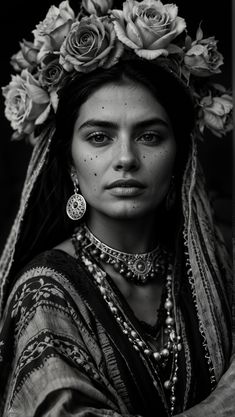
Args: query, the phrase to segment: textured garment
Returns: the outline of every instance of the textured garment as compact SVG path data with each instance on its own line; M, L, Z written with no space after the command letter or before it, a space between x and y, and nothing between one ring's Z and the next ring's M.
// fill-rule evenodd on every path
M40 255L28 265L17 280L6 309L0 341L1 351L0 374L1 374L0 389L2 405L6 410L0 415L12 417L53 416L125 416L134 415L149 416L150 412L163 417L168 415L166 401L161 383L153 374L150 363L140 357L119 327L105 304L88 271L73 258L60 250L51 250ZM198 330L196 312L192 299L190 303L189 285L182 285L180 303L187 319L183 327L186 334L184 348L182 355L180 381L181 391L177 397L181 399L180 409L188 408L200 401L208 395L212 387L202 339ZM117 293L121 307L128 322L134 323L136 331L142 333L137 321L123 298ZM184 370L183 364L187 365Z

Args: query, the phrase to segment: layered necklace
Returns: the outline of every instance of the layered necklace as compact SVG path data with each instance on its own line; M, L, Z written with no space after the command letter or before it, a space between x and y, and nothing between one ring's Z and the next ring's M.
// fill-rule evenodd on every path
M102 242L90 231L85 224L79 231L77 238L83 241L83 246L89 248L91 255L101 262L112 265L115 271L119 273L124 279L137 285L147 285L151 280L157 279L165 273L166 267L169 262L169 255L167 250L161 245L159 245L151 251L146 253L136 254L122 252L114 249Z
M181 338L177 333L174 312L173 294L172 271L172 263L169 254L159 246L149 253L140 254L129 254L115 250L106 245L93 235L87 226L83 225L76 230L72 238L72 241L75 249L76 257L82 260L92 275L95 283L122 331L126 336L136 351L140 353L146 360L151 362L151 368L157 379L159 379L158 368L166 369L167 364L170 364L170 369L163 382L164 388L169 397L169 409L171 417L175 411L176 395L175 391L178 378L178 355L182 347L181 342ZM166 282L166 296L164 304L164 323L163 327L164 341L159 349L153 346L137 331L132 323L123 314L115 295L107 280L106 274L99 266L100 261L112 265L121 275L125 279L137 285L144 285L157 278L164 273ZM162 259L164 253L165 260Z

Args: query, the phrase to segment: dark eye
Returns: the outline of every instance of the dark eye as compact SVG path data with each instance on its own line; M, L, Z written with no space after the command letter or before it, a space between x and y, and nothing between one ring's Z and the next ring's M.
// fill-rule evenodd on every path
M143 143L146 144L153 145L157 144L161 141L161 137L159 133L155 132L147 132L143 134L138 138L138 141Z
M90 143L96 146L100 146L108 144L110 142L111 138L104 133L100 133L96 132L98 133L94 133L90 135L89 135L88 139Z

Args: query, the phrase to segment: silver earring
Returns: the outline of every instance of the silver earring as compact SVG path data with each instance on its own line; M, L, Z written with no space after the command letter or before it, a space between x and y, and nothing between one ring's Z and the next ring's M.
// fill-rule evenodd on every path
M74 186L74 194L68 199L66 207L66 212L68 216L71 220L80 220L84 215L86 211L86 202L84 198L81 194L79 194L78 182L75 174L73 173L71 174Z
M171 179L170 185L168 190L165 203L166 209L168 211L170 211L174 205L175 204L176 194L175 185L174 176L172 176Z

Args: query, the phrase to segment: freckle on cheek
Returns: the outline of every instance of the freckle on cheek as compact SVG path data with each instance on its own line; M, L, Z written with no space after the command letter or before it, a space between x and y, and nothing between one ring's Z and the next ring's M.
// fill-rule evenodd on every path
M84 162L86 162L86 159L84 159Z
M94 173L94 176L97 176L97 173Z

